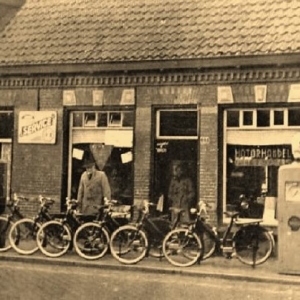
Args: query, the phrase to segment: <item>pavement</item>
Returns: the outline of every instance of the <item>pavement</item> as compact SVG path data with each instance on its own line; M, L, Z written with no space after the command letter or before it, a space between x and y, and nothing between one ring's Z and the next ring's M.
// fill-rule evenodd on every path
M0 254L0 266L2 261L21 262L33 264L54 264L64 266L75 266L97 268L105 270L116 270L133 271L145 273L176 274L187 276L208 277L232 280L243 280L255 282L276 283L281 284L296 285L300 285L300 270L299 275L283 274L280 271L281 267L278 260L274 255L268 259L265 263L254 268L250 266L243 264L236 258L228 259L222 256L215 256L200 263L200 264L189 267L176 267L171 265L164 259L159 259L147 257L136 265L125 265L120 263L108 254L99 260L86 260L78 256L75 252L71 251L58 258L49 258L38 252L32 255L21 255L12 250Z

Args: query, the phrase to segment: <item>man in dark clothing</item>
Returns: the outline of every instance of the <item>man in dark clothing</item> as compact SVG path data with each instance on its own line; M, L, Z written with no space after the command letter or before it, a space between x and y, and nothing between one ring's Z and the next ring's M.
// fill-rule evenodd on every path
M185 210L181 218L181 222L188 222L190 219L189 211L194 203L195 199L195 192L192 181L191 179L185 176L182 163L179 161L174 161L172 168L172 177L169 188L168 194L168 198L169 206L180 208ZM172 215L172 220L174 217Z

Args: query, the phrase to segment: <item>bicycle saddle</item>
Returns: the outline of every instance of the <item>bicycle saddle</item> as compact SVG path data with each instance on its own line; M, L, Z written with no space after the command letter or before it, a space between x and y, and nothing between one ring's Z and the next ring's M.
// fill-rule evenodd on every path
M223 215L227 215L226 216L231 218L235 218L239 216L239 212L236 212L232 211L234 212L227 211L223 213L225 214Z
M240 218L236 220L235 219L235 224L238 225L253 224L255 224L263 222L263 219L246 218Z
M179 208L175 207L171 207L168 209L176 214L178 214L183 212L186 210Z

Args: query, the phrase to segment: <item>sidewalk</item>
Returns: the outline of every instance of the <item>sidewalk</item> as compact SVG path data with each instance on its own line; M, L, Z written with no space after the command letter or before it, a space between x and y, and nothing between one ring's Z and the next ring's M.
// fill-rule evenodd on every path
M279 274L279 264L277 258L272 257L265 263L254 268L241 263L235 258L229 260L221 256L216 256L191 267L182 268L172 266L164 259L160 260L149 257L135 265L124 265L115 260L108 254L101 259L93 261L88 261L83 259L73 252L70 252L59 258L51 258L45 257L42 253L38 252L31 256L20 255L12 250L4 253L0 253L0 265L2 260L28 263L47 264L54 264L65 266L72 266L89 267L110 270L117 270L158 273L167 274L178 274L186 276L212 277L233 280L245 280L255 282L267 282L292 285L300 283L300 276Z

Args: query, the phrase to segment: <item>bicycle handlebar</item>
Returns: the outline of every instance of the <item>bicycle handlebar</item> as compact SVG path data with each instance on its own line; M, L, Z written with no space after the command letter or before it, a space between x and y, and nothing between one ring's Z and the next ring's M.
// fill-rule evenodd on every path
M42 207L43 206L49 206L55 203L55 200L49 197L45 197L41 195L40 194L38 199Z

